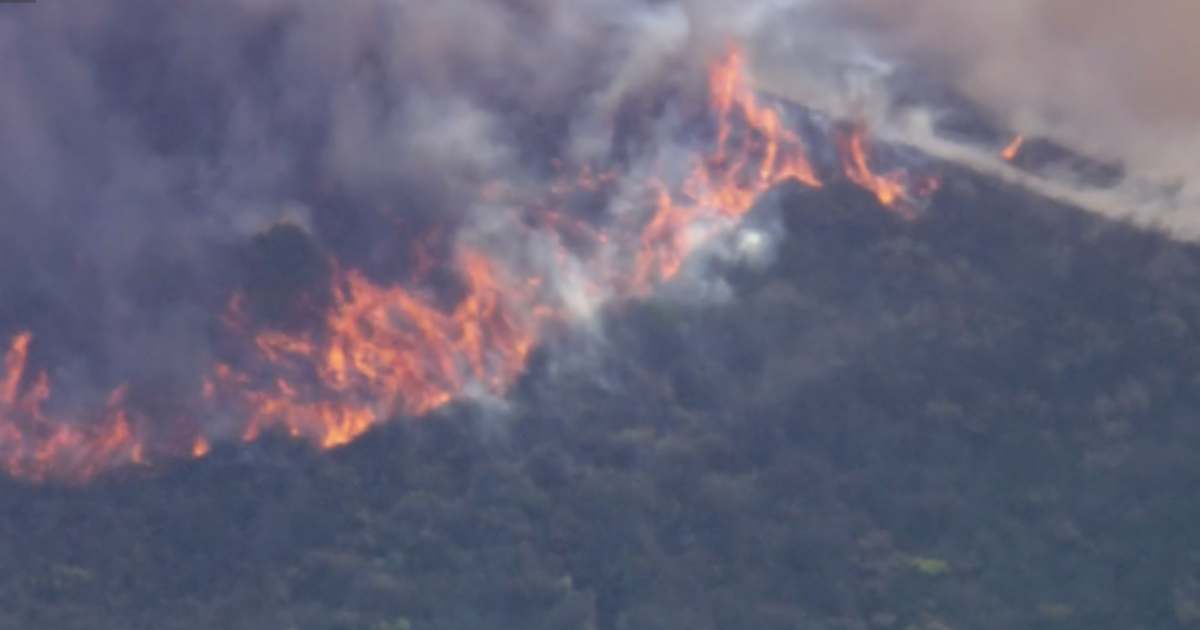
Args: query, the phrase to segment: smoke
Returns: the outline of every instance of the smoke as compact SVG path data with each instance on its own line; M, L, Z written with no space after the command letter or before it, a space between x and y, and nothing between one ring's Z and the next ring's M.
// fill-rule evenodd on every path
M1049 129L1094 149L1176 174L1200 173L1190 140L1200 128L1200 88L1191 78L1190 32L1200 9L1183 1L1139 3L1025 0L996 3L937 0L762 0L731 5L719 0L211 0L183 3L164 0L67 0L0 11L0 331L0 337L31 328L36 340L31 360L108 391L120 381L153 381L157 391L199 387L194 375L211 362L212 335L231 293L248 284L280 286L321 270L300 260L284 269L246 272L244 250L271 225L299 225L322 250L379 284L403 281L431 256L448 268L462 238L524 272L537 267L572 313L588 315L609 295L588 272L527 231L515 203L543 194L561 164L611 161L642 176L687 171L695 151L655 126L668 119L677 131L688 113L663 106L665 94L705 93L705 68L731 39L790 62L779 67L817 94L859 102L872 77L890 70L885 55L927 54L947 59L961 89L1028 130ZM648 176L609 186L607 213L640 212ZM744 233L737 255L760 257L765 231ZM486 194L498 181L507 187L504 203ZM614 266L634 259L626 249L612 250Z
M1194 35L1200 20L1200 4L1187 0L1150 0L1135 3L1116 0L1006 0L998 3L981 0L827 0L865 20L880 44L939 58L961 91L1005 118L1020 131L1055 137L1082 151L1124 161L1130 168L1154 177L1200 179L1200 81L1200 42Z
M488 240L516 250L533 241L504 233L518 224L479 206L480 192L496 182L532 187L546 180L556 160L607 156L615 150L613 130L630 101L665 86L705 80L700 70L728 30L706 2L675 4L627 0L448 0L211 0L181 3L162 0L67 1L17 7L0 13L0 272L0 338L33 330L32 367L50 367L54 383L91 384L96 397L127 380L163 398L185 400L201 386L195 375L211 363L212 336L231 293L247 282L242 251L261 233L280 222L298 225L341 262L385 283L403 280L419 258L413 244L420 241L443 260L453 256L453 235L486 233ZM304 265L276 272L252 271L249 282L276 281Z
M31 478L84 476L156 452L204 454L210 440L251 439L273 427L334 447L399 414L423 414L473 390L502 396L522 372L531 350L570 322L603 343L601 308L614 300L644 297L670 281L670 299L727 299L720 268L768 264L781 221L756 202L785 180L819 187L826 174L847 178L902 214L928 190L921 176L873 172L861 124L843 129L812 110L766 104L744 81L745 44L768 43L792 25L811 41L780 52L802 57L787 70L835 92L888 67L811 1L763 0L731 6L717 0L209 0L76 0L0 12L0 324L0 335L15 339L6 359L0 451L6 470ZM54 396L33 382L48 368Z

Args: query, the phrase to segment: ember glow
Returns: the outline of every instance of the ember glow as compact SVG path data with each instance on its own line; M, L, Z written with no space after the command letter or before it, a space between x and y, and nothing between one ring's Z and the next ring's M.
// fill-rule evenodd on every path
M1011 142L1002 149L1000 155L1003 160L1010 162L1016 158L1023 146L1025 139L1023 135L1016 135Z
M35 481L81 482L113 467L169 458L202 457L211 451L210 440L254 440L267 430L280 430L328 449L349 443L373 427L397 417L418 417L472 392L502 397L522 373L530 352L551 326L570 325L574 310L536 265L518 262L464 238L452 262L464 291L450 307L436 300L420 273L405 283L381 284L332 260L332 301L318 327L302 333L258 328L242 307L244 296L234 295L222 322L243 348L236 360L218 361L199 371L201 398L181 437L164 438L126 410L125 388L118 388L92 414L51 415L51 387L46 373L31 374L26 367L33 336L19 333L10 344L0 381L0 458L8 474ZM787 180L815 188L823 186L800 133L788 127L780 110L759 101L743 73L743 53L734 49L710 69L708 113L714 128L707 149L695 152L682 178L661 172L618 172L590 166L563 166L558 180L547 185L543 200L521 208L503 181L482 188L479 201L512 221L511 234L537 234L554 249L554 267L578 269L584 294L598 302L638 298L675 279L695 252L733 229L765 192ZM883 205L911 218L911 201L932 190L929 180L917 186L901 173L876 174L865 127L858 125L835 142L844 178L872 192ZM572 194L601 194L619 187L627 191L619 218L605 221L580 220L562 206ZM205 417L235 417L236 435L222 436L205 432Z

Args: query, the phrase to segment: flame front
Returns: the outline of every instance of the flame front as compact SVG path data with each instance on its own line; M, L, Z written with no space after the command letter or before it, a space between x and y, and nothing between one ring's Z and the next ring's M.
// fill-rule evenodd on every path
M764 192L787 180L794 180L814 188L821 187L800 137L783 125L777 110L759 104L742 71L743 54L735 48L711 70L709 84L710 105L717 125L715 147L711 152L696 159L690 175L674 193L658 179L651 182L653 214L642 231L632 287L637 294L647 293L655 284L672 278L698 243L706 241L725 231L744 216Z
M241 419L237 439L254 440L265 430L278 429L326 448L344 445L375 426L399 416L420 416L472 390L502 397L523 371L530 352L551 323L569 322L571 309L538 274L463 240L454 263L464 286L463 297L447 308L424 291L419 277L409 284L378 284L359 272L334 265L332 300L321 325L306 334L257 329L242 310L243 296L235 295L223 320L245 347L238 360L215 362L203 379L199 417L218 413ZM694 251L731 230L767 191L788 179L813 188L822 187L799 133L787 127L778 109L760 103L744 77L742 52L733 50L711 68L708 94L713 136L710 149L696 153L685 175L674 180L659 172L631 185L632 175L582 167L549 186L546 198L533 210L511 212L515 224L537 214L536 228L555 242L557 266L580 268L587 294L600 299L636 299L677 276ZM151 443L147 422L131 423L122 387L96 413L74 422L45 413L52 392L45 373L29 379L26 367L32 336L22 332L11 341L0 386L0 459L10 475L36 480L81 481L114 466L145 461L147 447L156 456L206 456L211 436L196 428L173 448ZM903 176L873 173L865 128L858 126L837 144L845 178L874 193L881 203L910 216L904 204L914 192ZM581 221L556 208L568 194L599 192L616 185L629 185L641 201L620 219L602 225ZM498 182L483 188L480 202L504 206L508 187ZM587 241L582 253L567 242Z
M448 314L400 286L380 287L353 270L339 275L334 302L320 335L289 336L275 331L261 332L252 338L258 354L253 372L220 364L206 392L220 401L232 401L249 419L241 439L253 440L266 428L283 427L293 436L310 439L326 449L346 444L367 430L398 415L419 415L446 404L473 382L497 395L504 393L521 371L537 337L538 319L526 289L503 280L492 261L474 252L465 252L460 263L468 295ZM271 375L257 381L251 373Z
M95 416L78 423L50 415L45 408L51 396L51 388L46 372L39 372L24 389L28 374L26 368L33 334L24 332L14 337L4 359L3 374L0 385L0 457L6 470L12 475L39 481L52 478L83 481L112 466L142 462L143 449L123 408L124 388L119 388L110 395L103 407Z

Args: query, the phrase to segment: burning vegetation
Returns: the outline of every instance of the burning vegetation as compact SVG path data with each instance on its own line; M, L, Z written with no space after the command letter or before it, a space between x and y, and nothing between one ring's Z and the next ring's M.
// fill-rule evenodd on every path
M84 481L112 467L209 453L211 440L255 440L263 431L280 430L328 449L347 444L371 428L399 416L420 416L472 391L502 398L523 371L530 353L552 326L570 325L574 314L544 265L525 264L494 252L488 243L459 238L444 262L462 289L449 303L439 294L428 265L416 265L407 278L378 280L345 265L327 251L326 287L300 289L282 310L312 315L303 326L280 327L257 318L243 306L260 298L240 290L232 295L221 318L221 347L230 349L198 369L199 395L174 422L129 405L122 384L96 409L81 411L57 404L47 371L28 368L29 349L39 341L27 331L13 337L5 360L0 408L0 456L9 474L33 480ZM701 125L705 130L683 176L643 168L561 164L543 199L530 203L527 196L509 199L505 182L490 182L481 190L478 202L508 222L508 234L549 245L554 267L575 269L589 304L645 297L677 276L688 260L734 229L763 194L786 181L817 189L825 185L808 144L829 145L838 153L840 172L831 174L868 190L886 207L909 219L936 186L936 179L902 170L878 173L866 126L799 125L786 121L783 107L762 103L745 76L742 53L735 48L711 67ZM580 218L570 202L581 194L597 198L610 210L605 216ZM213 417L233 418L234 431L212 431Z
M42 487L0 477L0 562L0 627L90 630L99 626L154 630L389 630L393 629L706 630L725 628L1069 628L1191 627L1199 595L1196 559L1175 551L1194 547L1200 425L1194 421L1200 369L1200 248L1106 221L977 174L951 169L920 221L906 221L853 182L827 178L819 189L793 183L780 189L781 235L773 265L729 270L736 299L697 307L654 296L599 313L610 332L598 363L576 371L546 368L547 347L529 353L525 376L507 391L515 416L502 435L476 405L442 405L427 422L393 422L333 451L265 431L253 444L219 443L200 461L118 470L77 488ZM317 330L289 291L264 296L248 289L223 329L235 350L267 332ZM266 234L262 246L314 284L346 272L295 263L304 232L289 227ZM350 287L344 296L313 295L313 302L363 304ZM1113 597L1112 567L1120 567L1120 597ZM291 349L250 346L251 356ZM437 324L455 330L450 307Z
M1097 189L1121 184L1126 173L1041 137L1015 137L980 106L915 99L913 108L947 113L935 122L856 101L869 120L805 109L805 94L747 77L747 55L735 48L706 67L689 65L743 3L469 0L441 3L103 0L0 14L0 75L8 77L0 111L0 489L0 628L167 630L720 630L726 628L861 630L1194 628L1200 621L1200 569L1195 490L1199 481L1200 247L1105 220L1031 183L1060 176ZM828 70L862 96L885 69L823 21L803 20L814 39L785 78ZM760 19L796 26L778 10L823 3L748 3Z

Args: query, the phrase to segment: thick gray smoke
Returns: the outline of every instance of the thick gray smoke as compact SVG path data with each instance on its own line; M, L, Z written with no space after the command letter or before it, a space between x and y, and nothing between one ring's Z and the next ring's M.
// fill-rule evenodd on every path
M232 251L272 224L288 219L318 233L318 240L349 253L356 265L385 269L409 255L406 238L432 224L451 225L465 216L481 187L495 181L524 182L547 169L549 158L573 151L606 152L612 123L627 95L660 82L693 45L702 64L704 33L720 31L703 21L704 10L626 0L310 0L59 0L0 7L0 336L32 328L36 355L60 367L85 356L74 371L83 379L191 381L209 343L205 333L237 279Z
M555 158L611 156L626 107L651 92L703 77L700 69L731 37L786 61L778 66L811 91L845 87L856 71L884 68L889 51L929 53L947 61L961 89L1028 132L1048 131L1094 150L1173 176L1200 176L1200 92L1192 33L1200 7L1184 0L1125 3L1108 0L768 0L731 4L716 0L447 0L439 3L410 0L60 0L0 8L0 335L32 327L42 358L63 366L66 357L92 357L77 366L87 380L191 377L211 342L205 334L238 277L236 250L267 227L285 219L303 226L355 266L388 274L407 264L414 234L455 233L486 186L499 180L516 186L546 178Z

